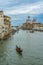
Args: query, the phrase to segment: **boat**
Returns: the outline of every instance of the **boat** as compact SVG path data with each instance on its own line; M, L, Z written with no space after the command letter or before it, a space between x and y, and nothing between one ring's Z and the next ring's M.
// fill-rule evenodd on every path
M19 47L16 45L16 50L18 53L22 53L23 50Z

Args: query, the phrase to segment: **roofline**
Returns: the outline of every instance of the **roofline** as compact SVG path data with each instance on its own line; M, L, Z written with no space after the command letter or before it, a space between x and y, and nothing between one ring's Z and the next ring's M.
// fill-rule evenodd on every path
M11 19L11 17L5 15L3 16Z

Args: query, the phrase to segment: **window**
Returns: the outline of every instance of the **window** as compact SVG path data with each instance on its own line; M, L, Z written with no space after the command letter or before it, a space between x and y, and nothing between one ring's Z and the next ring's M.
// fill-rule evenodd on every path
M4 27L5 26L2 26L2 30Z
M6 21L4 21L5 26L6 25Z
M0 15L1 18L3 16L1 15Z
M1 31L4 32L4 31L5 30Z

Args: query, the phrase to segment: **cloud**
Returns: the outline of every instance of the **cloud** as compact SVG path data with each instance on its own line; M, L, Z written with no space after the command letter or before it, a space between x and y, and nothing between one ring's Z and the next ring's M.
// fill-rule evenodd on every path
M14 7L16 3L17 5L18 1L16 0L0 0L0 8L4 10L5 9L6 10L7 8L7 10L14 5Z
M1 6L4 6L10 4L12 0L1 0L0 3Z
M11 19L14 21L15 19L15 21L22 20L22 18L16 17Z
M15 6L9 8L7 11L5 9L5 13L9 15L13 15L22 14L39 14L43 13L43 1L40 1L32 4L30 4L18 6L13 7Z

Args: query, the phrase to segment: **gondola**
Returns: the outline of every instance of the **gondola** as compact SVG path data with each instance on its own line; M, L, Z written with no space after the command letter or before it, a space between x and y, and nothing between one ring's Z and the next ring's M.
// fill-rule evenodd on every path
M20 47L16 46L16 50L18 53L22 53L22 51L23 51Z

